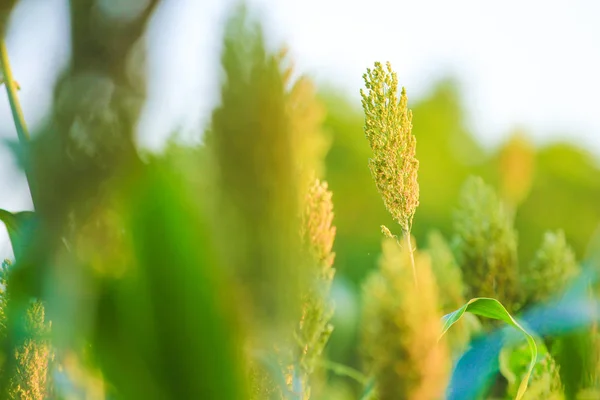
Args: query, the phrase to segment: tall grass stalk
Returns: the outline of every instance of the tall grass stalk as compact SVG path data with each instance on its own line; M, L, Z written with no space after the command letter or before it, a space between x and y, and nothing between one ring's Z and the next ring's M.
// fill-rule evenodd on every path
M30 137L26 124L23 112L17 94L18 85L13 77L8 54L5 38L3 36L0 40L0 71L3 75L2 80L5 86L19 142L22 151L27 151ZM30 172L26 166L25 172L32 198L35 204L33 181Z
M29 140L29 133L27 129L22 110L17 94L17 83L14 81L10 65L6 43L3 38L0 42L0 63L3 75L3 81L5 84L8 97L20 144L25 145Z

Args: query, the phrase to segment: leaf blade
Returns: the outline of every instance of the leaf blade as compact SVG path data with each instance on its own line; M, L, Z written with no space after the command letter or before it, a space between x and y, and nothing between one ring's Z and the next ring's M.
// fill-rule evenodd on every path
M33 229L34 229L36 221L36 216L34 212L28 211L24 211L13 213L3 209L0 209L0 221L3 222L7 230L15 258L18 261L24 253L26 248L26 244L30 238Z
M506 309L498 300L491 298L473 298L460 308L442 318L444 323L440 338L448 331L453 324L459 321L466 312L485 317L503 321L523 333L527 341L529 348L531 357L528 369L519 386L515 400L521 400L527 388L529 379L534 369L537 358L537 346L532 335L515 320Z

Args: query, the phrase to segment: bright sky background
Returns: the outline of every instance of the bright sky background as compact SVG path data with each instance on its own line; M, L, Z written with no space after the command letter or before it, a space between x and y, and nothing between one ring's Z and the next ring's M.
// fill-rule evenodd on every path
M319 82L326 82L342 89L360 105L358 91L362 84L362 73L375 61L391 61L412 101L425 96L438 79L452 74L460 84L470 126L485 146L497 144L512 127L524 126L537 142L562 138L578 141L600 155L600 0L505 0L501 2L474 0L302 0L250 0L263 13L270 36L277 43L288 42L298 69L311 75ZM179 128L190 135L195 135L217 98L220 31L230 0L164 0L150 27L150 97L139 130L140 144L157 149L168 134ZM39 123L50 105L53 80L67 61L68 51L64 44L68 37L67 0L22 0L14 13L9 32L8 45L14 75L22 87L20 98L30 129ZM15 166L5 146L0 142L0 208L17 211L32 208L26 182ZM17 138L3 89L0 93L0 138ZM11 254L4 229L0 229L0 258Z

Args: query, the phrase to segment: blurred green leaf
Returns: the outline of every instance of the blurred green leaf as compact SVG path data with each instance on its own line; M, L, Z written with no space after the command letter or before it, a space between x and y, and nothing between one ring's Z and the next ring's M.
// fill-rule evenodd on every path
M35 212L25 211L14 213L9 212L3 209L0 209L0 220L5 224L16 260L20 260L20 256L24 253L28 238L34 228L36 220Z
M205 219L181 177L172 171L149 165L147 174L139 184L127 212L136 264L122 279L107 283L102 295L98 328L95 337L95 351L103 366L107 378L114 385L119 398L181 398L236 399L247 398L243 369L245 362L241 341L241 332L235 312L235 292L226 279L225 270L214 255L210 234Z

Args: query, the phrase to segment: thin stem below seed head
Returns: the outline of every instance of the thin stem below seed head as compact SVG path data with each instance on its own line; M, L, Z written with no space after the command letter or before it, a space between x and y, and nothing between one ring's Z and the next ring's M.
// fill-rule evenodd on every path
M411 264L413 275L415 285L418 289L418 282L415 263L414 254L410 237L410 233L406 233L405 235L409 252L410 256Z

